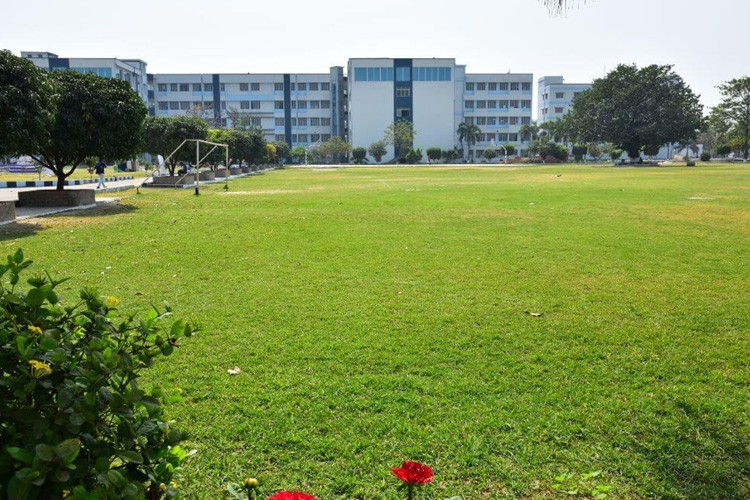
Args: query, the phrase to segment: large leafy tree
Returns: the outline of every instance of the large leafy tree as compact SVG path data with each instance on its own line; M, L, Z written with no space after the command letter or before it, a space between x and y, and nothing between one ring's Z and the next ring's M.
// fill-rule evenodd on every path
M147 118L143 128L143 141L146 152L156 155L160 154L166 158L168 171L173 177L177 164L182 161L195 161L195 148L183 147L172 156L167 156L173 153L183 141L190 139L206 139L208 135L208 126L203 120L194 116L181 116L177 117L151 117Z
M417 133L413 123L406 120L397 120L389 125L386 129L382 141L385 145L394 145L394 155L396 159L404 157L413 146L414 139Z
M481 135L481 130L478 125L471 123L464 122L460 123L457 130L459 141L462 145L464 141L467 143L468 155L469 160L473 158L472 151L472 146L476 144L479 140Z
M0 155L10 155L22 152L35 152L41 143L45 142L54 119L55 99L54 89L48 78L48 74L27 60L16 56L7 50L0 50Z
M638 158L645 145L665 144L694 139L702 123L702 107L697 97L679 75L672 71L672 65L651 65L640 69L633 65L620 65L605 77L594 81L593 86L575 99L573 109L567 118L571 134L583 142L609 142L626 151L631 158Z
M322 143L319 148L319 154L325 157L329 157L334 161L340 161L348 155L351 147L345 140L338 136L334 136Z
M54 122L42 142L33 150L18 151L32 156L37 162L51 170L57 177L57 190L63 190L65 181L88 156L113 159L129 158L139 152L141 145L141 132L147 110L142 100L125 81L101 77L91 74L83 74L73 71L55 71L48 74L58 96L57 105L54 111Z
M711 110L712 121L717 122L717 126L723 133L725 142L734 142L740 144L743 156L746 160L750 155L750 77L744 77L726 82L718 87L722 95L722 102L716 107Z

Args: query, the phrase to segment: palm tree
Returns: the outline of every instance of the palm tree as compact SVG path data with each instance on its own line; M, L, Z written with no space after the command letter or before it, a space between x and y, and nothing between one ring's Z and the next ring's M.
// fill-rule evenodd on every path
M519 130L519 134L522 140L530 142L536 140L540 133L540 128L535 121L530 123L522 125Z
M464 139L467 143L468 149L468 157L472 159L472 152L471 147L480 139L481 133L479 126L472 123L470 124L466 122L461 122L458 127L457 131L460 144L463 145Z

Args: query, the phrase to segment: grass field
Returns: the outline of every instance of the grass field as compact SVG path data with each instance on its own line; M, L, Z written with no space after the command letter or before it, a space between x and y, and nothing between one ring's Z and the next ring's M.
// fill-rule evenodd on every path
M285 170L231 182L230 192L208 186L198 198L189 190L126 192L121 206L27 222L0 230L5 254L20 247L43 268L74 279L64 285L72 303L76 289L88 284L121 298L126 311L145 310L149 302L170 301L178 317L197 320L204 330L148 373L149 382L183 390L184 401L167 409L170 418L192 435L188 447L199 451L186 468L181 483L189 498L220 498L228 482L256 475L267 492L283 488L305 490L321 498L401 498L389 469L409 458L431 464L436 476L423 498L555 498L555 476L572 473L565 487L587 493L597 486L611 487L611 498L749 498L750 488L750 168L740 165L687 168L502 167ZM226 372L236 364L243 372L234 378ZM602 470L594 479L579 476Z

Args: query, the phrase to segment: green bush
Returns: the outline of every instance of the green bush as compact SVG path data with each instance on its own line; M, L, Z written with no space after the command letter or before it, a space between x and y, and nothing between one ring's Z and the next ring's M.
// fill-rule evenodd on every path
M137 384L142 370L152 365L157 357L170 355L182 337L189 337L195 329L181 321L175 321L166 330L161 323L171 315L168 305L163 313L153 309L141 319L116 315L117 298L102 298L94 290L83 290L77 305L67 306L61 303L55 289L63 280L54 280L50 275L30 277L25 291L19 286L20 274L32 264L20 250L0 266L0 496L13 499L60 498L67 495L75 499L160 498L177 494L172 479L187 454L179 445L184 436L164 421L163 404L177 400L157 387L147 393Z
M704 162L709 162L711 159L711 154L707 152L703 152L700 156L700 160Z
M489 161L490 161L495 158L496 158L497 154L495 150L491 149L484 150L483 157Z
M423 156L421 148L411 148L405 156L405 160L407 163L414 164L421 162Z
M576 162L582 162L584 158L588 151L588 146L584 145L578 145L578 144L573 146L572 153Z
M442 155L442 150L438 147L431 147L426 150L427 157L429 162L439 161Z
M366 162L367 150L363 147L354 147L351 151L351 155L354 163L361 164Z

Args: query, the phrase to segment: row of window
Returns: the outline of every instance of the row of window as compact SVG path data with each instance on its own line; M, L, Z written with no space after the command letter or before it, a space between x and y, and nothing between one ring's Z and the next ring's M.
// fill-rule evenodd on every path
M467 91L516 91L520 90L525 91L531 91L531 82L466 82L465 87Z
M188 110L196 108L209 109L213 109L214 105L213 101L162 101L158 103L158 110ZM291 109L330 109L331 103L328 99L320 101L314 100L308 101L300 100L298 101L291 101ZM240 101L240 109L245 110L261 110L261 101ZM280 110L284 110L284 101L274 101L274 109ZM227 109L227 101L221 101L221 109Z
M323 142L329 140L332 136L329 134L292 134L291 139L293 143L310 143ZM275 139L277 141L283 142L286 141L285 135L281 134L276 134Z
M187 92L192 90L194 92L213 92L214 88L213 83L168 83L158 83L158 92ZM290 90L307 91L330 91L330 82L306 82L304 83L290 83ZM239 87L240 91L260 91L260 83L256 82L239 83ZM284 83L274 83L274 91L284 91ZM226 84L220 82L219 87L220 92L225 92Z
M519 142L519 133L495 133L497 134L489 133L480 133L478 142L490 142L494 141L498 144L501 144L511 142Z
M555 92L555 99L564 99L565 97L565 92ZM545 100L545 101L549 98L549 94L544 92L543 96L543 100ZM574 92L573 94L573 98L577 98L581 93L582 92Z
M466 123L470 124L495 126L496 125L523 125L531 123L531 117L509 117L503 116L501 117L481 117L471 118L473 117L466 118Z
M299 118L292 117L290 122L292 127L301 126L331 126L331 118L320 118L316 117L310 118L303 117ZM285 125L285 118L275 118L275 126L280 127Z
M555 107L554 109L554 113L557 114L561 114L565 112L564 107ZM546 115L547 114L549 113L549 108L543 108L542 112Z
M516 109L531 109L532 100L503 100L499 101L491 100L487 101L481 100L473 101L475 100L465 100L465 109L505 109L509 108Z
M354 69L354 79L358 82L378 82L383 81L387 82L394 81L394 67L360 67ZM413 81L451 81L451 67L413 67ZM395 67L395 80L399 82L407 82L412 81L412 68L408 67Z

